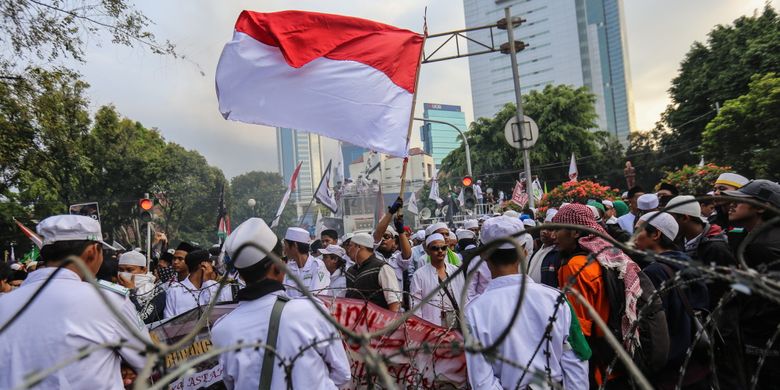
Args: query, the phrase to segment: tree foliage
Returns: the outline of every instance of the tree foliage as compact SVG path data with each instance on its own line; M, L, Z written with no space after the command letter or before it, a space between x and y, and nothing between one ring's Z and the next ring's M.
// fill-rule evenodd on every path
M231 217L235 225L251 217L255 216L264 219L269 225L274 218L281 200L286 190L286 186L278 173L252 171L232 178L230 187L231 191L232 207ZM290 202L283 212L277 231L282 233L288 226L297 226L295 209ZM255 199L256 204L253 209L246 203L250 199Z
M154 227L167 233L171 240L184 239L205 243L216 241L216 224L219 190L225 179L220 169L210 166L199 153L165 141L157 130L147 128L135 121L122 117L113 106L100 107L93 117L88 110L89 102L85 96L88 86L77 74L66 70L47 71L39 69L31 69L27 78L0 85L0 122L3 126L0 147L2 178L0 185L0 232L6 241L29 242L18 231L12 220L13 216L31 227L35 221L53 214L66 212L69 204L99 201L103 231L112 238L131 245L139 245L136 202L146 193L154 194L159 200Z
M148 28L152 21L134 8L132 2L127 0L103 0L83 1L61 0L4 0L0 5L0 41L5 49L1 62L13 68L25 67L35 60L51 61L61 57L69 57L83 62L86 42L91 38L100 38L102 34L109 35L112 43L129 46L143 46L158 54L176 55L174 46L169 42L159 42Z
M775 72L762 75L754 75L746 94L726 102L721 111L707 126L703 136L703 150L706 159L730 165L743 175L750 177L780 180L780 118L780 78Z
M531 150L532 174L552 185L556 185L568 179L568 167L571 154L576 154L580 177L590 177L608 182L615 182L622 162L623 149L617 139L602 131L591 131L596 127L595 96L584 87L578 88L562 85L552 86L548 85L544 90L531 92L523 97L524 113L535 120L540 130L539 139ZM510 193L518 174L523 168L522 152L509 146L504 137L504 125L515 113L515 105L508 104L493 118L480 118L473 122L466 134L470 144L474 176L485 179L489 185ZM466 173L464 146L454 149L443 161L441 169L444 174L458 178Z
M684 146L690 150L696 150L701 142L702 133L708 123L715 115L715 102L723 105L725 101L734 99L748 92L749 84L752 75L757 73L780 72L780 19L774 9L768 3L760 15L744 16L736 19L732 25L718 25L710 32L706 43L695 42L681 63L678 76L673 79L670 91L672 102L663 115L661 123L673 131L659 141L666 147ZM677 166L698 161L699 157L696 153L680 154L677 160Z

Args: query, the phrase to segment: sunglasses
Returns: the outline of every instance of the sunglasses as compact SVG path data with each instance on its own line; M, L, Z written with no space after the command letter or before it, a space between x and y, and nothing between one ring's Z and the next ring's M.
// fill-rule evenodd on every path
M385 240L393 239L395 237L391 235L384 235L383 238Z
M427 248L431 251L445 251L449 248L445 245L441 246L430 246Z

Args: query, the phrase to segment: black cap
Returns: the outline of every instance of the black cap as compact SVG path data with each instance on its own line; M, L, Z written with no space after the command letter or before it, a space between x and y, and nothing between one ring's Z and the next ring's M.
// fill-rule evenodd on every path
M659 190L667 190L673 195L671 196L675 196L679 195L679 191L676 186L675 186L669 183L663 182L659 185Z
M627 194L629 199L634 197L637 193L643 193L645 192L641 186L637 185L628 190L628 194Z
M749 182L742 187L736 190L730 190L722 192L726 195L737 197L751 197L766 202L776 207L780 207L780 184L768 180L758 179Z

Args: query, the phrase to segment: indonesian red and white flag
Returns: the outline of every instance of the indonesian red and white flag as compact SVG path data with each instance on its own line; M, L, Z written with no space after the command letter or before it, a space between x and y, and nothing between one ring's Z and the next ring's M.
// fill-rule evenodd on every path
M271 228L275 228L279 224L281 216L288 201L292 192L295 191L297 184L297 180L300 169L302 165L302 162L299 162L291 177L289 182L288 187L283 197L276 214L270 226Z
M216 85L220 111L224 118L243 122L295 129L315 133L394 156L406 156L408 152L407 133L410 124L413 100L423 45L423 36L417 33L368 20L337 15L298 11L267 13L243 11L236 22L233 38L224 48L216 71Z
M575 157L574 153L572 153L570 163L569 170L568 174L570 181L575 182L577 181L578 173Z

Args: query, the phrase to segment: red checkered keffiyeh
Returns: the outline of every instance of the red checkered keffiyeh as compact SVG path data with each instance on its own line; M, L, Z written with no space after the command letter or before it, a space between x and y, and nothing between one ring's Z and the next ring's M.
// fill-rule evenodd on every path
M596 259L602 267L619 270L619 277L624 280L626 309L623 315L621 327L624 335L628 333L632 325L637 319L637 303L642 292L638 275L640 267L624 253L606 240L594 234L590 234L579 239L580 246L591 253L596 254ZM558 212L552 219L552 223L570 224L584 226L597 231L608 237L608 233L596 222L594 215L586 205L576 204L569 204L560 208ZM630 352L639 345L638 328L634 332L633 343L626 346Z

